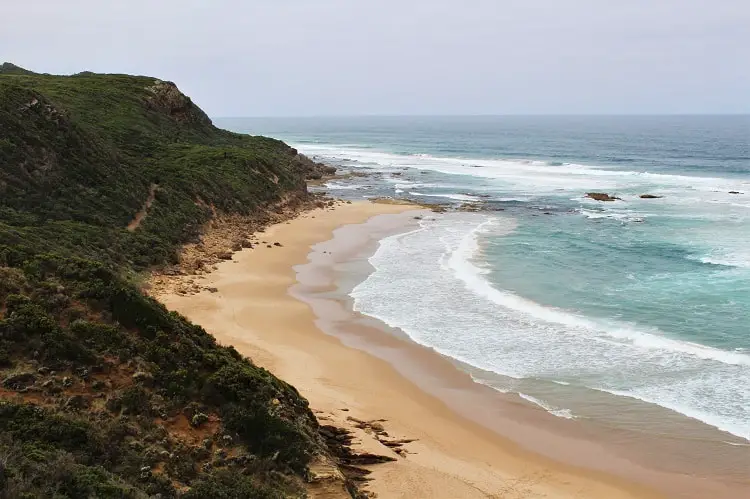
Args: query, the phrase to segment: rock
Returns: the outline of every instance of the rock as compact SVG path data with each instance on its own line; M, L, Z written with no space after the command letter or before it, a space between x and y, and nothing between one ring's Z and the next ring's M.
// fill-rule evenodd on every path
M268 244L265 246L268 248L272 248L272 245Z
M211 293L216 293L218 292L218 288L214 287L209 287L205 289Z
M218 258L222 260L231 260L232 258L232 253L228 251L224 251L226 252L221 252L216 255L217 257Z
M642 199L653 199L662 198L662 196L655 195L651 194L643 194L639 196Z
M146 88L151 94L147 99L147 105L151 110L162 111L177 122L204 125L211 125L211 119L186 96L180 91L174 83L166 81L155 80L152 86Z
M232 245L232 251L240 251L243 247L243 246L241 242L237 242Z
M729 194L742 194L741 192L737 191L729 191Z
M14 390L20 390L28 387L29 386L33 385L37 378L37 377L34 373L26 372L18 373L12 374L8 376L3 380L2 385L7 388Z
M592 192L588 192L585 197L593 199L599 201L609 202L617 200L622 200L618 197L612 196L606 193Z
M460 211L467 212L476 212L481 211L481 205L479 205L475 203L464 203L458 207L459 212Z
M251 241L247 239L244 240L240 242L242 248L248 248L252 249L254 247Z
M278 242L274 242L274 246L281 247L282 247L282 244Z

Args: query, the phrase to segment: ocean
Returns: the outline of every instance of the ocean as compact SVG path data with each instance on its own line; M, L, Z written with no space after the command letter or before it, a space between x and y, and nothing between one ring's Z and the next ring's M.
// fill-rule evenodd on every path
M705 116L541 117L410 117L218 119L216 124L231 130L280 138L312 157L351 173L320 187L332 195L351 199L387 196L472 209L424 217L416 230L383 238L370 262L374 271L351 291L355 309L401 330L413 340L459 362L480 383L520 397L561 418L593 421L603 426L656 432L653 414L665 414L659 433L674 431L669 414L684 416L718 430L713 439L735 447L750 443L750 116ZM587 192L604 192L621 199L604 203L585 197Z

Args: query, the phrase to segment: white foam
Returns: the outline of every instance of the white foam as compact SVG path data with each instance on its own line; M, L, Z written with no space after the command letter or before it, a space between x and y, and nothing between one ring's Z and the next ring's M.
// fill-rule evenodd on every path
M530 193L550 193L562 188L582 192L594 189L616 191L631 188L639 188L644 192L670 193L669 189L677 188L725 197L730 190L737 190L738 181L734 179L680 175L623 170L611 168L595 167L569 163L557 164L528 160L488 159L477 159L454 157L434 157L427 154L409 155L399 155L348 146L299 144L297 148L306 153L336 158L347 157L360 161L379 165L384 170L409 168L434 171L447 174L470 176L501 181L516 189L520 189ZM667 195L660 202L671 202L671 196ZM736 199L727 198L727 202L739 204Z
M747 444L736 442L723 441L723 443L727 444L731 446L744 447L750 447L750 443L748 444Z
M410 195L428 197L437 197L444 198L461 201L473 202L477 202L481 200L479 197L468 195L455 193L441 194L433 194L421 193L413 191L408 192Z
M640 213L634 212L615 211L607 210L608 211L600 210L591 210L583 208L577 210L588 219L610 219L625 222L644 222L645 215Z
M333 190L358 190L362 188L362 186L349 184L345 184L337 182L330 181L324 184L326 188Z
M542 400L526 394L518 392L518 394L521 398L538 406L542 408L549 413L558 417L569 419L575 419L575 417L569 409L562 409L554 407Z

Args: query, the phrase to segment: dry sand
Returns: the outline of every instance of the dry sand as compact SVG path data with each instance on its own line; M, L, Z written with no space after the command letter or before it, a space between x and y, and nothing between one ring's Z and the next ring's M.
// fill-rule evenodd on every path
M402 213L415 208L404 205L358 202L338 206L334 209L308 212L293 220L269 227L260 238L271 244L278 242L282 245L267 248L265 244L235 253L233 260L221 263L216 271L202 278L201 285L218 288L214 294L206 291L190 296L168 293L157 296L168 308L178 311L213 334L221 344L230 345L293 385L306 397L322 422L354 429L362 449L395 457L398 461L372 466L372 481L366 487L381 498L542 498L629 498L660 497L655 493L636 484L604 474L560 463L524 450L487 428L459 415L440 400L421 390L386 362L360 350L346 346L337 338L323 332L318 326L321 322L308 304L291 296L288 290L297 282L294 266L306 263L313 244L329 240L337 227L349 224L360 224L376 215ZM356 422L348 418L366 421L379 420L390 439L417 439L403 446L404 456L398 455L379 441L385 439L372 431L355 428ZM351 329L362 327L352 322ZM411 219L414 213L401 216Z

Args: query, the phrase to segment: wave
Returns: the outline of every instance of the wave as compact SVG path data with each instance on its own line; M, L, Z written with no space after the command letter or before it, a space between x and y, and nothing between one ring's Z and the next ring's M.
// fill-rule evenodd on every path
M345 184L337 182L327 182L323 185L327 188L333 190L360 190L364 187L359 185Z
M738 262L721 259L710 257L701 257L697 259L703 263L710 265L729 267L750 267L750 262Z
M454 193L448 194L429 194L410 191L409 194L414 196L431 197L438 197L461 201L473 202L477 202L481 201L481 198L474 196L463 194Z
M671 339L660 335L637 330L623 324L611 323L599 323L594 320L562 310L544 306L506 291L497 290L482 276L487 272L473 265L472 260L479 248L477 240L479 234L486 230L495 220L490 219L480 224L463 238L458 247L450 256L448 263L458 279L469 289L476 294L500 306L520 312L537 320L549 323L554 323L577 329L582 329L599 334L592 339L602 340L602 336L627 342L639 348L664 350L686 354L702 359L717 361L727 364L750 366L750 355L723 350L687 341Z
M579 208L577 211L588 219L596 220L599 219L609 219L624 222L644 222L646 215L638 213L632 212L602 211Z
M719 177L681 175L633 170L624 170L614 167L592 166L573 163L564 163L544 161L494 158L477 158L433 156L429 154L396 154L357 147L332 145L299 145L304 153L338 158L343 157L376 164L385 169L408 169L429 170L447 174L462 175L500 180L538 192L542 190L550 191L559 188L590 189L608 189L612 190L630 187L643 187L664 186L697 191L726 193L738 189L739 180Z
M564 409L554 407L542 400L526 394L518 392L518 394L521 398L538 406L542 408L549 413L555 416L560 417L566 419L576 419L572 412L568 409Z

